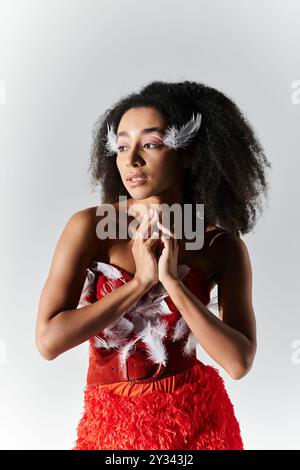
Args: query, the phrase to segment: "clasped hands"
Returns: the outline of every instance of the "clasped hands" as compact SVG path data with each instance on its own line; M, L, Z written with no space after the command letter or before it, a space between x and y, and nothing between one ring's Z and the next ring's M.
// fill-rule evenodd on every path
M179 247L177 239L174 233L160 223L160 212L156 209L150 208L149 213L150 223L153 228L153 237L157 239L153 246L155 246L153 250L157 261L158 273L158 280L165 286L169 281L178 280L178 272L177 268L178 262L178 255Z

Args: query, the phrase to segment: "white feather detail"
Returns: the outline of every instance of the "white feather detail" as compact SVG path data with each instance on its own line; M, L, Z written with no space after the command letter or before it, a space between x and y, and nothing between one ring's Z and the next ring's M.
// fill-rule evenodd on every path
M182 351L184 355L189 356L194 352L198 343L198 342L196 338L192 332L190 331L188 338L183 347Z
M117 138L116 134L113 128L113 126L110 126L107 122L107 133L106 146L105 144L106 150L108 155L113 155L117 153L118 153Z
M107 327L103 329L103 333L106 339L100 337L99 335L94 335L94 346L96 347L113 348L117 348L124 344L129 334L133 331L134 327L133 323L123 316L120 320L114 322Z
M172 312L169 307L165 300L161 300L160 303L160 313L167 315L171 313L172 313Z
M193 112L192 118L185 124L178 128L175 126L168 127L164 136L162 139L164 144L168 147L177 150L177 149L185 147L190 144L191 141L194 137L198 131L201 125L202 115L201 113L196 113L196 119ZM105 148L108 155L114 155L118 153L117 136L112 125L111 127L107 122L107 132Z
M98 261L94 261L91 266L95 271L99 271L104 274L104 276L114 279L122 279L123 275L121 271L117 268L107 263L102 262Z
M80 299L76 308L81 308L92 303L87 300L84 298L92 294L94 285L95 275L91 270L92 269L87 268L87 273L82 290L80 297Z
M122 345L124 341L121 337L119 338L116 336L109 336L111 337L106 337L104 341L101 343L104 345L99 347L103 347L107 349L117 349ZM98 335L96 338L97 338L96 341L101 340L103 340L102 338L100 339ZM95 337L93 338L95 339ZM104 342L105 340L105 344Z
M124 316L119 319L111 323L110 325L103 329L104 334L106 334L109 336L116 334L120 335L124 337L128 336L130 334L134 327L133 323L130 321Z
M93 261L90 266L90 267L86 269L87 273L86 276L78 304L76 308L81 308L90 304L91 302L85 299L93 293L94 289L95 275L95 271L100 271L108 278L107 281L101 290L102 295L105 295L114 290L115 286L114 280L119 279L123 280L122 274L120 270L106 263L101 262ZM110 289L109 291L107 288L108 286Z
M167 315L173 313L169 308L166 303L163 299L167 296L167 294L157 298L146 296L134 305L128 309L126 313L128 317L132 320L132 318L138 315L142 315L146 319L157 318L158 315L162 314Z
M167 335L167 323L163 320L158 322L152 326L148 323L144 331L139 335L139 339L144 342L152 362L166 366L167 362L167 351L162 339Z
M167 129L165 136L163 137L163 141L165 145L173 149L183 148L183 147L187 146L194 137L198 131L201 125L202 116L201 113L197 113L195 118L193 113L192 119L178 129L177 127L173 126Z
M134 328L134 324L123 316L120 320L111 324L107 327L103 329L103 333L106 339L108 347L118 348L120 346L124 343L126 339L133 330Z
M171 334L172 341L176 341L179 340L185 336L190 330L190 329L183 317L180 317L180 318L176 323L172 332L172 336Z
M97 335L93 337L93 346L96 348L109 348L108 344L106 340L102 338Z
M143 335L149 326L153 329L153 324L163 315L173 314L164 298L169 296L163 285L159 282L126 311L123 316L105 328L102 332L105 337L100 340L95 335L95 345L106 348L116 348L121 347L123 352L123 360L131 349L126 349L126 340L132 331L136 335ZM103 295L109 293L106 284L109 283L110 291L114 289L113 283L115 279L122 279L122 272L117 268L102 262L94 262L94 270L102 272L108 279L103 285L102 291ZM188 265L178 265L178 275L180 279L186 276L191 269ZM161 346L158 343L158 346L161 350Z
M103 337L96 335L92 338L94 347L107 349L114 348L119 350L120 363L124 366L134 344L139 341L144 342L148 355L154 363L166 365L167 361L167 351L163 340L167 334L168 324L163 317L172 313L165 299L169 295L160 281L139 299L127 310L123 314L119 319L112 323L102 331ZM103 284L103 295L105 295L116 287L115 281L119 279L126 283L121 270L116 267L106 263L94 261L91 269L87 268L87 274L81 297L81 305L89 303L82 298L91 294L94 288L95 276L94 271L101 271L107 278ZM183 347L183 354L188 355L192 354L197 345L197 341L182 316L176 323L172 333L172 340L176 341L188 335L187 340ZM180 264L178 267L178 276L181 280L189 273L190 269L188 265ZM216 296L207 305L213 307L216 303ZM129 340L129 334L134 334L134 337Z
M132 340L128 342L120 348L119 353L119 362L121 366L121 367L125 367L127 359L128 359L130 351L131 351L134 345L139 339L138 337L137 337Z
M206 307L214 314L218 316L219 316L219 308L218 299L218 295L216 294L211 298L209 303L208 303Z

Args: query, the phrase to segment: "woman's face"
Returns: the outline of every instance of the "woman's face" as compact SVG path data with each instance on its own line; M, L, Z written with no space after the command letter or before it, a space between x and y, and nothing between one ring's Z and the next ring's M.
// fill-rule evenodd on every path
M166 200L172 192L172 199L177 196L181 198L181 186L182 182L184 165L182 157L175 151L169 148L163 144L162 139L167 127L164 117L159 111L152 107L130 108L121 118L117 131L117 141L118 151L116 161L123 183L131 197L136 200L148 198L152 196L160 196ZM142 183L138 181L129 181L128 178L135 173L146 177L146 181Z

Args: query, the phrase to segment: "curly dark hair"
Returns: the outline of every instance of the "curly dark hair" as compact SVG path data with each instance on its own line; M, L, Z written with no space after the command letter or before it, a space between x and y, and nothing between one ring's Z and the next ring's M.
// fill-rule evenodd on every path
M201 112L202 118L200 130L188 147L177 151L186 152L192 157L192 166L185 169L182 191L184 203L197 204L204 203L204 226L217 225L238 235L247 233L252 230L257 220L257 214L262 212L261 196L268 197L268 185L264 169L271 166L251 125L243 113L231 99L216 89L200 83L188 81L174 82L153 81L136 93L132 93L121 99L107 110L96 122L93 132L93 139L89 169L92 187L100 185L102 203L115 203L121 195L131 198L123 183L114 157L107 157L106 143L108 123L116 131L123 114L131 108L150 106L156 108L165 118L169 126L181 126L191 119L192 113Z

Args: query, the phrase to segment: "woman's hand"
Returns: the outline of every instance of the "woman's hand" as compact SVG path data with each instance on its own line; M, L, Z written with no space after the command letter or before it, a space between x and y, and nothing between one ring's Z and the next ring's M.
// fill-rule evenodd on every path
M163 232L160 238L163 248L161 255L158 261L158 276L159 280L162 284L166 284L170 280L178 279L178 272L177 268L178 260L178 254L179 248L177 240L174 233L169 230L165 227L157 219L157 224L158 228Z
M149 289L159 281L158 274L158 266L155 252L159 237L158 232L153 230L156 222L155 217L153 217L153 212L151 208L149 213L145 214L138 228L133 235L133 239L132 252L134 257L136 268L135 278L137 278ZM150 230L150 236L148 235ZM152 230L153 234L151 236Z

